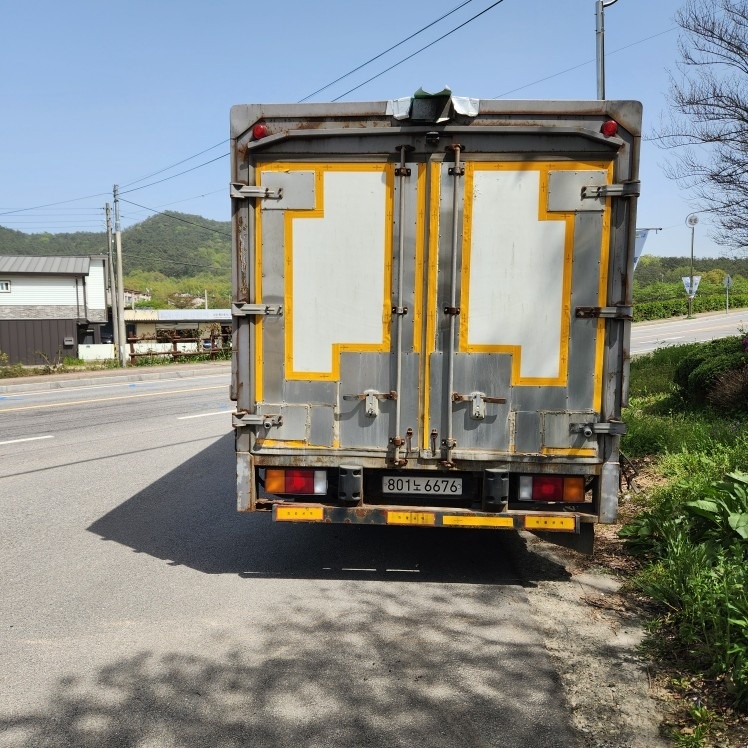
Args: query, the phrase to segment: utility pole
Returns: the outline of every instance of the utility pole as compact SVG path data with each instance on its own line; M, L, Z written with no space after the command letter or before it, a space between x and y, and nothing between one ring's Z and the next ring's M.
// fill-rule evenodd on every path
M605 71L604 48L604 8L614 4L618 0L596 0L595 6L596 22L596 49L597 71L597 99L601 100L605 100Z
M118 346L120 366L126 367L126 337L124 315L124 298L121 243L121 228L119 208L119 194L118 185L114 185L113 191L115 218L115 235L117 262L117 298L118 318L119 342Z
M691 228L690 261L690 277L688 299L688 319L692 319L692 311L693 299L695 295L694 288L694 243L695 227L699 220L697 214L690 214L686 220L687 225Z
M113 259L113 241L111 215L111 207L109 203L105 204L108 254L109 272L110 301L112 313L113 340L119 360L119 332L117 308L115 277L115 271Z

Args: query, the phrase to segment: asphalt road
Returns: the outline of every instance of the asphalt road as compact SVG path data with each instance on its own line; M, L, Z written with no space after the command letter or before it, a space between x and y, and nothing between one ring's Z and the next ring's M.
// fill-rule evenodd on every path
M234 508L234 467L226 373L172 381L117 383L1 395L0 402L0 597L2 601L0 661L0 744L1 748L261 746L352 747L578 746L558 680L527 602L527 586L566 574L560 566L536 556L513 534L450 531L449 535L423 529L272 524L266 515L238 515Z
M662 347L693 342L701 342L737 334L741 332L748 334L748 310L742 309L727 313L719 312L696 315L691 319L683 317L635 324L632 326L631 349L632 355L647 353Z

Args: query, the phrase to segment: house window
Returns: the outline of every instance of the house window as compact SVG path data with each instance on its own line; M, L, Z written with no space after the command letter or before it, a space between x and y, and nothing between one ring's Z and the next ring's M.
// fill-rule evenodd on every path
M0 293L10 293L11 289L11 281L9 280L0 280Z

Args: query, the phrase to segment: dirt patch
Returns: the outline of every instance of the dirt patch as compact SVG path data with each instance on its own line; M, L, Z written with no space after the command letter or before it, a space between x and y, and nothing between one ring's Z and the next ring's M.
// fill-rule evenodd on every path
M528 548L547 562L564 565L572 580L543 580L528 588L528 595L535 618L543 633L545 645L557 668L576 728L583 734L586 748L663 748L673 744L663 737L662 724L669 716L669 698L658 682L647 659L638 649L644 638L643 613L621 591L620 573L626 574L631 560L623 550L613 528L604 528L596 539L596 555L589 559L528 536Z
M641 497L666 481L648 458L630 466L630 481L621 497L618 525L597 525L594 556L587 557L527 536L528 548L535 554L536 564L562 565L571 579L551 574L537 574L531 578L542 580L528 584L528 595L535 618L544 636L545 646L554 661L577 729L582 733L585 748L663 748L677 744L707 748L748 748L748 717L734 709L724 679L711 679L688 672L686 655L680 668L678 654L671 651L655 661L652 647L641 648L646 641L644 626L661 612L625 584L641 567L637 558L629 554L618 533L621 526L635 517L647 505Z

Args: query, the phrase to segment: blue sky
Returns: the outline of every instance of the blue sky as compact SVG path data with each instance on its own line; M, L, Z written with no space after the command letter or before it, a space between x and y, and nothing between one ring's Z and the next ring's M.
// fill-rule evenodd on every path
M338 0L231 3L221 0L128 0L120 3L40 0L6 3L0 52L2 116L0 120L0 225L26 232L104 230L103 208L116 182L124 199L155 210L175 210L221 221L229 218L227 138L230 106L240 103L296 102L461 4L461 0L379 0L375 4ZM448 84L456 94L481 98L595 99L596 89L594 0L506 0L440 42L351 93L342 100L376 100L405 97L420 87L435 91ZM678 31L672 18L682 0L620 0L606 9L606 97L643 101L646 137L667 114L668 69L676 69ZM648 237L645 254L688 255L691 234L684 221L694 207L687 193L665 177L663 167L670 155L649 141L643 145L638 226L664 228ZM312 100L331 100L395 63L492 5L494 0L472 0L437 25ZM703 216L694 236L696 257L720 256L726 251L709 240L709 220ZM122 221L125 227L153 215L153 211L123 202ZM25 209L82 197L86 199L34 210ZM149 178L145 177L186 159L182 164ZM213 159L212 164L169 178Z

